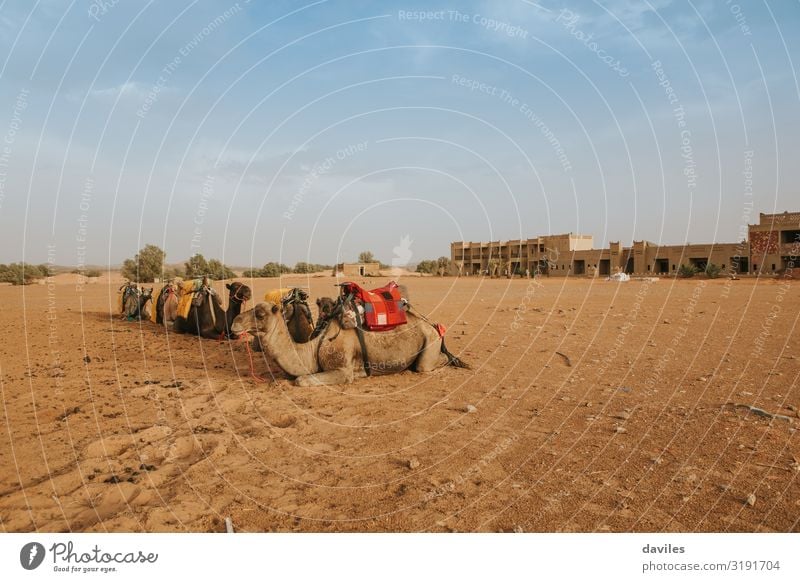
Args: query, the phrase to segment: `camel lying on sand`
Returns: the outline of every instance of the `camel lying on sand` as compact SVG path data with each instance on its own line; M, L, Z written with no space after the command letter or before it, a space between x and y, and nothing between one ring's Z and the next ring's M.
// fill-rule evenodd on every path
M368 360L366 366L356 329L343 329L337 319L332 319L324 333L309 342L300 344L294 342L283 319L280 306L266 302L234 318L231 328L232 332L238 334L249 332L257 334L261 344L269 356L290 376L295 377L295 384L299 386L317 386L350 383L356 378L366 377L366 367L373 375L395 373L411 368L418 372L429 372L447 365L466 367L461 361L446 350L442 339L434 328L412 313L407 314L408 323L393 330L380 332L362 332Z
M133 283L128 283L120 289L121 295L122 316L129 321L133 320L150 319L150 312L148 306L152 300L153 288L147 290Z
M223 309L220 297L204 279L202 288L196 293L201 296L198 305L193 302L189 310L188 317L177 316L173 325L173 331L180 333L186 333L198 335L204 338L215 339L226 337L237 338L231 334L231 323L241 310L242 304L251 299L252 295L250 288L239 282L233 282L225 285L229 292L229 304L227 310Z

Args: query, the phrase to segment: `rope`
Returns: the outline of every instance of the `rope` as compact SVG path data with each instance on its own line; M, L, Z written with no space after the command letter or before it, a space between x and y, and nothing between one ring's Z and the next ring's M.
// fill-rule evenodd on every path
M243 332L235 342L236 343L244 343L248 355L250 372L251 377L258 383L266 383L269 381L262 378L256 374L254 364L253 356L249 341L251 337L248 332ZM269 369L270 373L274 373Z

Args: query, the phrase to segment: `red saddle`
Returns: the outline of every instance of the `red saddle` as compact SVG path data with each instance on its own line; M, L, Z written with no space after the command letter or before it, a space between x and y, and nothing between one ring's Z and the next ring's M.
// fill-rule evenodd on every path
M343 297L352 294L352 297L364 307L363 327L370 331L388 331L407 323L406 313L403 300L398 285L393 280L385 286L369 291L352 282L340 284Z

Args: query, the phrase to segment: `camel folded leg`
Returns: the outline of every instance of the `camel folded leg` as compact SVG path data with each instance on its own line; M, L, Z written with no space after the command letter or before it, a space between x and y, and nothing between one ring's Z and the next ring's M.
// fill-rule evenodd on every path
M343 368L301 376L295 378L295 385L303 387L333 385L353 383L354 378L361 378L367 376L363 368L356 370Z

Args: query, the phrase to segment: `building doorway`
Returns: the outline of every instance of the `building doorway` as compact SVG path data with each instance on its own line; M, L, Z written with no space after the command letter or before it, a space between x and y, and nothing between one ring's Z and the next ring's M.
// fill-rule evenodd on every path
M573 260L573 274L578 275L585 275L585 260Z
M549 275L549 263L547 259L540 259L538 263L538 267L537 269L538 273L542 274L543 275Z
M658 274L669 274L669 259L655 259L655 272Z
M633 256L629 256L626 262L625 271L625 273L630 275L634 273L634 258Z
M695 267L698 272L705 272L707 268L708 264L708 258L689 258L689 264Z
M791 274L795 272L795 270L800 271L800 258L796 256L781 256L781 274Z
M598 269L598 274L602 276L610 276L611 272L611 263L610 259L600 259Z
M731 272L740 274L744 274L749 273L749 261L748 257L731 257Z

